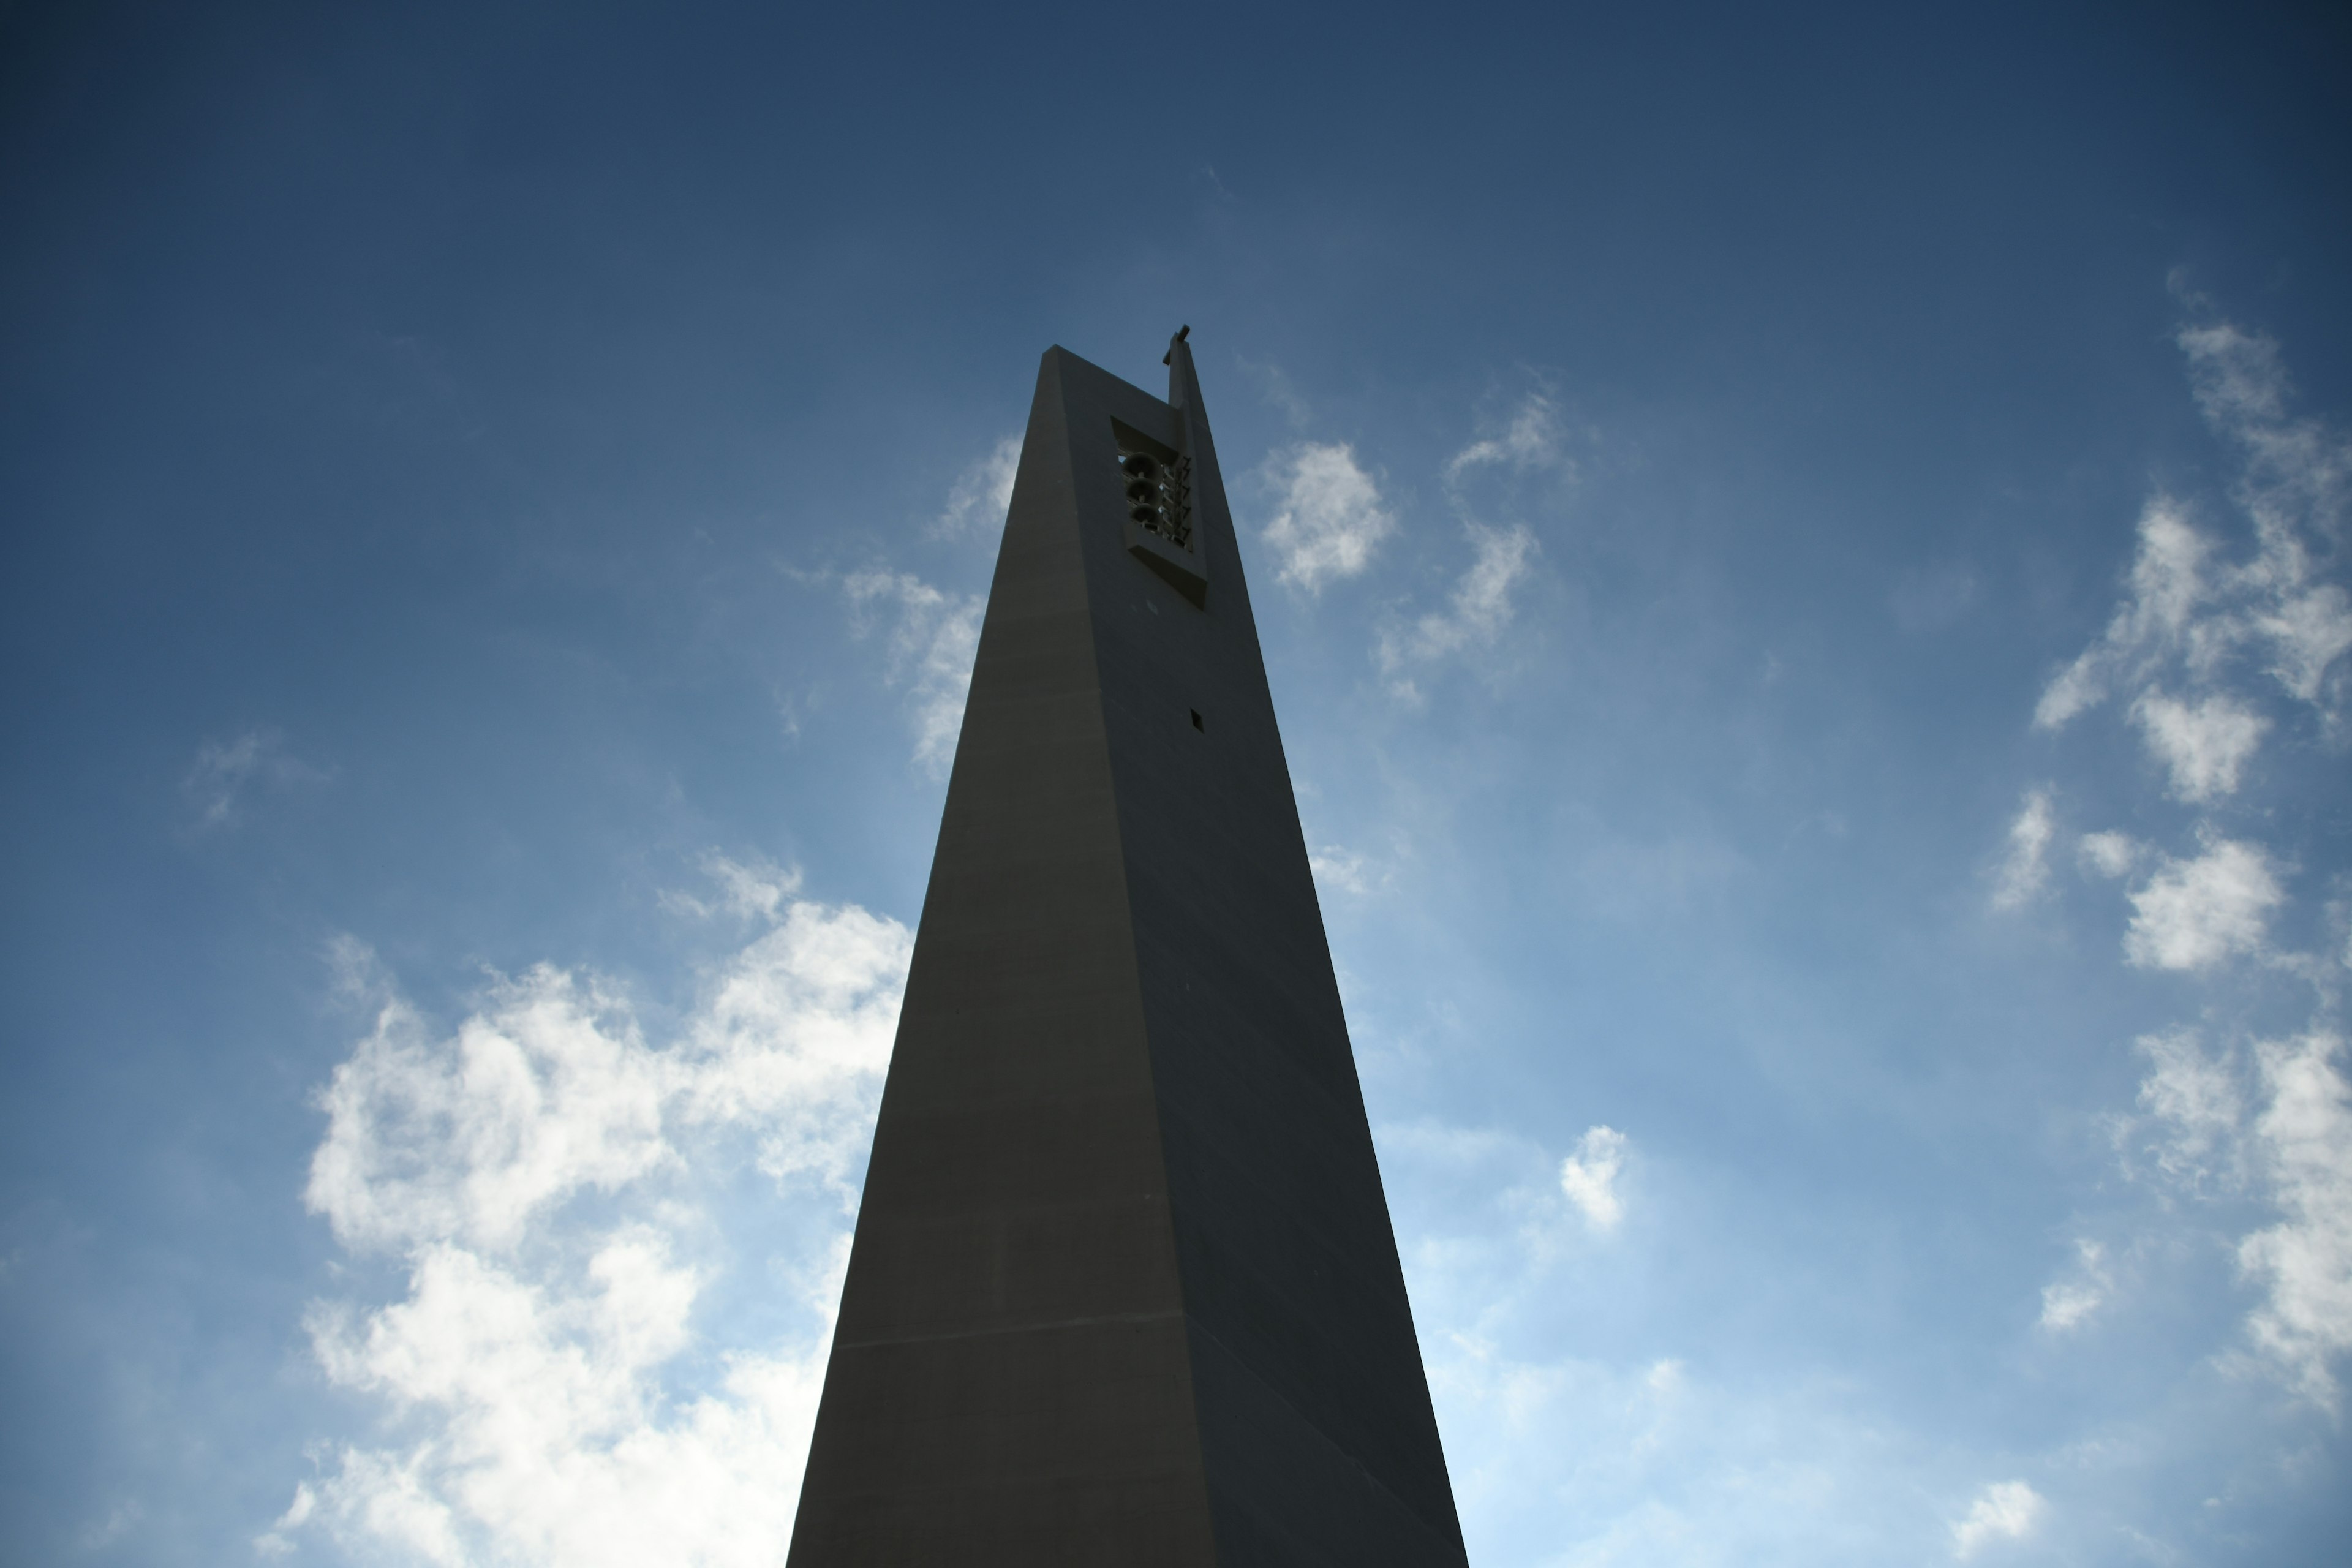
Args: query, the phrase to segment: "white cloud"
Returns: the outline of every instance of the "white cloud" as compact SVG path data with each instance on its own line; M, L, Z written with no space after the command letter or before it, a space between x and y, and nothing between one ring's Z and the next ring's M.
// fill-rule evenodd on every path
M2244 448L2248 463L2235 496L2252 516L2263 539L2264 574L2287 586L2300 582L2304 564L2295 532L2298 523L2333 536L2344 519L2352 488L2352 445L2314 418L2290 418L2285 410L2292 388L2274 340L2224 322L2185 328L2177 340L2189 361L2192 383L2209 424Z
M2352 647L2352 600L2336 584L2325 584L2284 597L2257 614L2252 624L2273 646L2273 662L2268 670L2293 695L2309 703L2321 699L2323 681L2337 658Z
M2042 1308L2039 1321L2041 1328L2053 1332L2064 1332L2078 1327L2105 1302L2112 1289L2112 1279L2104 1264L2104 1249L2098 1243L2085 1239L2076 1240L2077 1266L2074 1278L2046 1285L2042 1292Z
M2326 1028L2252 1047L2251 1076L2230 1058L2207 1056L2192 1032L2183 1029L2139 1041L2154 1069L2140 1086L2139 1101L2160 1128L2155 1160L2163 1174L2189 1194L2253 1193L2278 1218L2239 1239L2236 1258L2242 1277L2264 1290L2264 1299L2247 1317L2246 1331L2255 1354L2300 1395L2334 1413L2341 1403L2335 1364L2352 1350L2352 1089L2340 1068L2343 1038Z
M545 966L492 984L482 1006L443 1037L379 981L376 1022L323 1095L331 1126L315 1159L308 1200L349 1247L399 1258L407 1278L396 1300L318 1304L310 1321L319 1362L334 1384L375 1396L401 1418L387 1446L346 1445L255 1544L282 1554L300 1531L324 1528L354 1554L439 1563L744 1565L779 1562L787 1544L845 1249L855 1162L869 1133L911 943L904 927L860 910L792 899L793 878L713 858L722 899L766 923L753 941L706 975L699 999L666 1045L648 1044L629 1005L605 983ZM825 1267L798 1282L809 1329L780 1344L715 1347L720 1370L700 1386L675 1386L717 1266L695 1259L714 1222L695 1194L744 1137L787 1194L817 1199L831 1240Z
M2243 1108L2238 1083L2227 1062L2207 1056L2195 1031L2184 1028L2139 1037L2135 1046L2154 1068L2139 1086L2137 1101L2162 1126L2162 1141L2153 1151L2158 1169L2172 1180L2193 1189L2235 1182L2236 1143Z
M742 863L714 850L706 852L698 862L703 873L717 885L717 897L708 900L679 890L665 889L658 898L666 910L707 920L720 914L775 921L787 900L800 889L800 874L796 868L780 868L756 857Z
M286 1556L295 1551L295 1537L312 1517L317 1506L317 1495L310 1483L298 1483L294 1498L287 1509L268 1530L254 1539L253 1545L257 1554L265 1556Z
M2183 970L2205 969L2233 954L2251 952L2262 947L2268 914L2284 900L2266 856L2259 845L2218 838L2209 842L2201 855L2188 860L2168 858L2147 881L2128 894L2134 911L2125 938L2126 959L2135 966Z
M1604 1230L1613 1229L1622 1218L1623 1205L1616 1190L1616 1182L1622 1170L1627 1141L1623 1134L1605 1125L1596 1125L1581 1135L1575 1152L1562 1162L1559 1179L1562 1191L1593 1226Z
M984 595L953 595L912 575L877 570L850 574L842 584L853 613L853 624L861 634L870 628L873 616L885 606L896 612L889 637L888 679L907 688L914 721L917 760L937 776L944 776L953 762L986 603Z
M2170 770L2172 793L2181 800L2202 804L2233 793L2238 786L2242 767L2256 750L2271 721L2225 696L2211 696L2193 704L2178 700L2152 688L2134 701L2131 715L2143 730L2148 747Z
M2127 876L2138 862L2145 847L2122 832L2111 830L2082 836L2077 844L2077 858L2085 869L2109 879L2118 879Z
M494 1249L512 1246L541 1210L587 1187L614 1192L674 1157L661 1127L671 1066L645 1046L625 1009L596 982L541 965L519 979L496 982L488 1009L467 1019L453 1039L436 1039L404 1001L389 999L378 1013L374 1030L334 1073L320 1100L330 1118L329 1135L315 1154L306 1197L310 1209L328 1217L339 1241L354 1249L396 1251L442 1238Z
M958 536L1001 527L1008 512L1024 440L1018 435L1003 437L985 457L968 467L952 486L946 506L934 525L934 532L943 536Z
M2030 789L2008 832L2008 851L1996 876L1991 902L1995 910L2016 910L2033 900L2045 889L2048 879L2047 853L2055 833L2051 789L2044 786Z
M2190 626L2191 614L2209 595L2206 566L2213 544L2189 523L2182 508L2168 496L2158 495L2148 501L2139 520L2137 551L2130 575L2128 597L2116 609L2104 636L2052 681L2036 707L2035 725L2054 730L2105 699L2116 682L2139 679L2154 658L2180 643Z
M1474 646L1492 643L1513 619L1512 590L1529 573L1538 545L1524 524L1495 529L1471 521L1464 525L1473 548L1473 561L1455 585L1444 610L1426 613L1407 626L1384 629L1378 649L1381 668L1393 676L1415 663L1427 662ZM1409 677L1393 682L1396 692L1410 699L1419 695Z
M84 1552L101 1552L123 1539L144 1517L144 1507L136 1498L117 1502L110 1510L105 1518L84 1528L77 1536L76 1544Z
M2262 1044L2254 1053L2267 1102L2252 1130L2259 1159L2283 1219L2243 1238L2237 1253L2242 1273L2267 1288L2268 1299L2248 1320L2256 1346L2280 1366L2299 1392L2333 1411L2340 1394L2330 1363L2352 1349L2352 1089L2336 1066L2343 1042L2336 1035L2315 1032L2297 1039Z
M182 793L194 812L199 829L221 828L234 822L241 800L251 785L261 785L279 789L327 782L332 773L302 761L289 753L283 735L272 728L250 728L228 739L204 742L182 782Z
M2021 1540L2031 1533L2046 1510L2046 1501L2021 1479L1990 1484L1974 1500L1967 1515L1952 1526L1954 1556L1965 1561L1987 1545L2003 1540Z
M1388 868L1360 853L1338 846L1326 846L1310 853L1309 863L1319 889L1338 889L1358 898L1367 897L1390 882L1391 874Z
M2242 448L2245 460L2231 496L2252 526L2253 552L2234 563L2221 560L2219 544L2191 523L2186 507L2169 496L2155 496L2143 512L2129 589L2101 638L2049 684L2036 710L2036 724L2054 730L2118 690L2137 694L2171 660L2192 683L2208 684L2221 677L2232 658L2248 651L2291 697L2336 714L2328 683L2340 658L2352 648L2352 598L2339 584L2323 580L2310 541L2341 538L2352 486L2352 444L2315 420L2287 416L2288 383L2273 342L2224 322L2187 328L2179 336L2201 410L2212 430ZM2147 724L2150 743L2170 763L2164 729Z
M2228 498L2248 527L2251 547L2234 550L2194 524L2184 503L2159 494L2144 509L2130 583L2103 635L2045 689L2034 721L2053 730L2110 696L2120 700L2178 799L2210 806L2233 794L2274 721L2246 684L2312 707L2322 728L2341 734L2345 655L2352 649L2352 597L2336 579L2352 500L2352 443L2315 420L2289 415L2290 388L2274 342L2224 322L2185 327L2178 337L2206 424L2242 457ZM2138 1089L2139 1117L2117 1120L2127 1170L2156 1176L2172 1201L2263 1204L2273 1217L2240 1236L2235 1252L2242 1278L2263 1292L2243 1325L2252 1363L2268 1367L2301 1395L2333 1411L2339 1403L2336 1364L2352 1346L2352 1107L2331 1014L2296 1039L2258 1041L2216 1001L2206 1016L2228 1043L2214 1052L2189 1027L2143 1037L2137 1044L2150 1066ZM2245 953L2264 958L2274 974L2319 985L2325 1009L2336 1006L2334 972L2318 957L2271 950L2270 921L2286 901L2280 860L2264 843L2221 837L2210 820L2198 824L2198 849L2177 857L2115 832L2085 836L2076 848L2084 868L2113 879L2146 874L2132 887L2124 957L2137 967L2197 972ZM2062 1329L2094 1310L2105 1284L2088 1258L2079 1281L2060 1281L2044 1293L2044 1323Z
M1538 392L1524 399L1500 435L1475 441L1451 458L1444 466L1444 479L1449 487L1458 486L1467 471L1485 467L1502 467L1515 471L1566 466L1564 428L1555 402Z
M1330 581L1354 576L1367 570L1381 542L1397 531L1396 520L1383 505L1376 481L1360 466L1349 444L1299 442L1270 454L1261 472L1265 481L1277 493L1277 510L1264 533L1278 562L1278 581L1313 595Z
M1255 362L1244 359L1240 362L1243 369L1257 381L1261 394L1266 402L1281 412L1286 421L1295 429L1306 429L1312 424L1314 417L1312 407L1280 366L1271 361Z

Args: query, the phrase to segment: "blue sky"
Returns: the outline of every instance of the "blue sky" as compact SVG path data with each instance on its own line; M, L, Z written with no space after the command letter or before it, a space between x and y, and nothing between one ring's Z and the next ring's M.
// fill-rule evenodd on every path
M1179 322L1199 351L1472 1557L1478 1564L2323 1563L2352 1535L2352 1088L2342 1001L2352 957L2352 210L2344 23L2262 7L1086 9L25 6L0 16L0 520L6 935L0 967L0 1558L88 1563L758 1563L779 1558L1016 439L1041 351L1055 342L1148 387Z

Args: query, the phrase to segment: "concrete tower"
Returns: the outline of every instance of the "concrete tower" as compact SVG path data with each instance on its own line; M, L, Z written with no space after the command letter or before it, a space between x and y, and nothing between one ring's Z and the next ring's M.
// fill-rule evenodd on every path
M979 647L800 1505L791 1568L866 1565L1462 1565L1464 1549L1226 500L1185 334L1177 334L1166 403L1055 347L1045 354Z

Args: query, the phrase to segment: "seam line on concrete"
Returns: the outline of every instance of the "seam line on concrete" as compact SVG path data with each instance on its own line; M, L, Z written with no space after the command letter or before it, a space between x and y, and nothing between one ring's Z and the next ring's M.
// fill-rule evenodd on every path
M886 1337L840 1342L844 1348L856 1349L994 1337L1106 1324L1145 1323L1183 1317L1181 1309L1157 1311L1075 1318L993 1329L982 1329L935 1334Z
M1418 1509L1401 1496L1349 1448L1341 1445L1316 1420L1263 1376L1255 1366L1242 1358L1216 1333L1194 1317L1188 1325L1215 1344L1234 1367L1251 1379L1271 1399L1290 1412L1307 1430L1397 1507L1406 1518L1423 1529L1443 1549L1446 1539Z

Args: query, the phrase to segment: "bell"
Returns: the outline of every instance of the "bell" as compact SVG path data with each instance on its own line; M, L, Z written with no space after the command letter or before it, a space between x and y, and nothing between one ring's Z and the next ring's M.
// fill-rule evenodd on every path
M1155 477L1157 467L1155 460L1148 454L1130 454L1124 458L1121 466L1126 472L1139 479L1150 479Z

